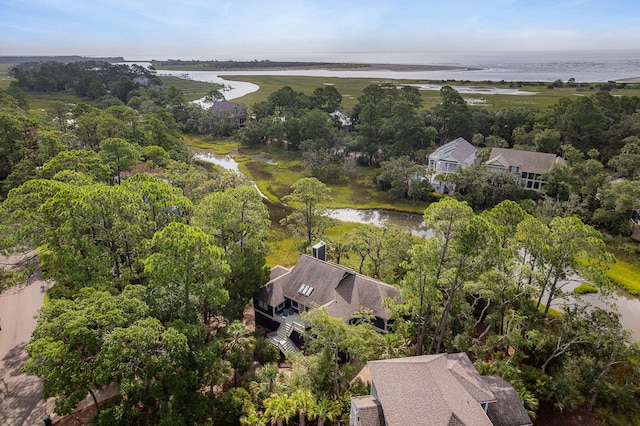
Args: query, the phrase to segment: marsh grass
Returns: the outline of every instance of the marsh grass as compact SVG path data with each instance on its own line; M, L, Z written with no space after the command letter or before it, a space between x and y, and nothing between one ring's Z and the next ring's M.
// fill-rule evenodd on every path
M173 76L157 76L162 82L165 88L173 86L179 88L183 91L186 100L191 101L206 97L210 91L221 88L221 85L214 83L205 82L185 79Z
M588 282L584 282L581 284L573 290L573 293L579 295L585 294L598 293L598 288L594 285Z
M508 107L527 107L539 109L554 105L563 97L588 96L594 94L599 90L595 88L598 83L593 83L588 87L558 87L550 89L548 83L536 82L486 82L427 80L400 80L363 78L318 77L300 76L267 76L261 75L242 76L224 75L225 80L246 81L259 85L261 89L236 100L251 105L257 102L266 101L270 94L285 86L289 86L296 91L307 94L311 94L315 88L333 84L343 97L342 106L349 112L357 103L357 99L362 93L363 89L370 85L389 82L400 85L405 84L432 84L456 86L469 86L480 87L489 86L504 89L518 89L522 91L536 92L536 95L525 96L498 94L463 94L464 98L482 102L478 104L490 110L495 111ZM441 101L439 90L421 90L424 109L431 109ZM628 84L626 89L613 89L609 92L615 96L640 96L640 84Z
M640 296L640 266L621 260L619 260L610 266L607 272L607 276L616 284L620 286L630 293L636 296Z

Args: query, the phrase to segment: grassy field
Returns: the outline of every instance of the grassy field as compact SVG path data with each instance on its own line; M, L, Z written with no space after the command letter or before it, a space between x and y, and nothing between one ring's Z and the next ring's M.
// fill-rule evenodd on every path
M13 79L7 75L10 69L13 65L7 64L0 64L0 89L6 89L8 88L10 83Z
M530 107L539 109L556 104L561 97L588 96L597 92L595 88L566 87L549 89L546 84L524 82L520 87L513 87L511 83L500 83L496 82L486 83L464 81L392 80L383 81L399 84L433 84L457 86L482 87L486 86L504 89L512 89L516 88L522 91L536 92L536 95L522 96L499 94L464 94L463 98L492 110L497 110L510 106ZM267 99L269 94L285 86L291 86L295 91L307 94L311 94L315 88L333 84L343 97L343 106L348 110L354 106L363 89L369 85L383 82L379 80L364 78L310 77L300 76L239 76L227 75L225 79L251 82L260 86L259 90L236 100L250 105ZM431 109L441 100L439 90L421 90L424 109ZM640 84L630 84L627 89L614 89L610 92L615 96L640 96Z

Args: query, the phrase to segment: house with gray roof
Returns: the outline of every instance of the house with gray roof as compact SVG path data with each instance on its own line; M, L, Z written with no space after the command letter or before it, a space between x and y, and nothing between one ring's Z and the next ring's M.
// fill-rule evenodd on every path
M247 108L244 103L240 103L228 101L215 101L209 109L210 113L222 119L225 123L239 127L243 125L248 117Z
M374 315L373 328L380 332L385 332L388 328L391 314L383 305L384 299L399 299L400 293L398 289L381 281L362 275L347 267L326 261L324 242L314 246L314 256L302 255L294 266L288 269L278 265L271 270L270 281L254 294L255 323L275 332L267 337L285 353L288 349L296 353L298 345L302 344L302 337L305 327L298 319L298 314L315 307L322 307L332 316L347 322L351 321L355 313L365 308L370 309Z
M370 361L367 366L371 379L371 395L351 398L350 426L402 426L406 425L479 426L530 426L532 422L513 388L498 376L481 376L477 371L465 353L428 355L375 361Z
M564 159L553 154L502 148L493 148L490 153L489 160L485 162L485 166L490 170L495 171L510 172L517 175L519 184L526 189L536 191L540 191L544 183L541 177L542 173L549 171L555 164L564 163Z
M477 148L461 137L460 137L441 146L428 156L427 168L433 171L430 183L434 186L434 190L440 193L445 193L452 194L455 189L454 185L441 177L454 173L458 169L467 167L475 163L476 159Z

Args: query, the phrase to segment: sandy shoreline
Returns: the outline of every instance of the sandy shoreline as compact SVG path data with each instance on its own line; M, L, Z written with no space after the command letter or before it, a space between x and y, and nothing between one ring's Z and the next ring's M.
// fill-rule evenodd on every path
M196 71L219 72L248 71L284 71L307 70L357 71L387 71L404 72L439 71L476 71L484 69L481 68L461 66L439 65L407 64L364 64L336 63L334 64L314 64L294 66L237 67L200 67L195 69L190 66L160 65L155 67L158 71L167 70L184 70L184 72Z
M629 78L616 79L615 82L626 83L636 83L640 82L640 77L633 77Z

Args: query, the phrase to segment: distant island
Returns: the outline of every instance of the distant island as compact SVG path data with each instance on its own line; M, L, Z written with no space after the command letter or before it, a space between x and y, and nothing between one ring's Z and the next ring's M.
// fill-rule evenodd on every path
M36 62L53 61L65 63L88 61L102 61L112 63L121 62L125 61L123 57L87 57L76 55L70 56L0 56L0 64L18 64L30 62Z
M228 61L208 60L184 60L171 59L163 61L154 60L150 61L154 68L161 69L165 68L178 69L183 69L189 71L254 70L311 69L354 70L352 69L366 70L421 71L471 70L478 70L481 68L476 68L460 66L436 65L406 64L386 64L352 63L312 62L275 61L265 60L240 61L226 60Z
M296 70L312 69L351 70L381 71L385 70L392 71L467 71L483 69L471 67L444 65L356 63L310 62L282 61L259 60L243 61L227 60L223 61L215 60L181 60L177 59L133 61L127 60L123 57L89 57L77 55L69 56L0 56L0 64L17 64L52 61L66 63L89 61L102 61L110 63L133 63L148 62L156 69L181 69L187 71L222 71L245 70Z

